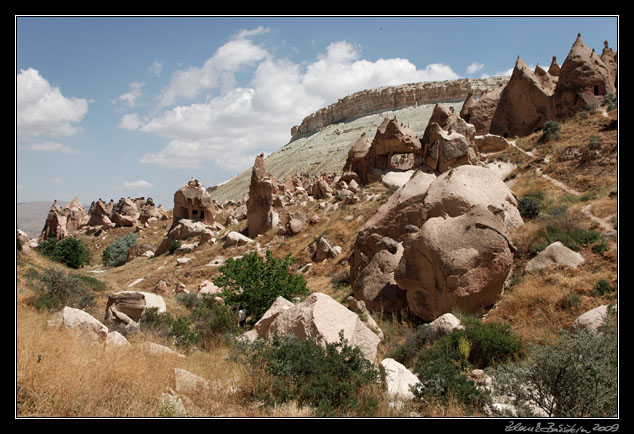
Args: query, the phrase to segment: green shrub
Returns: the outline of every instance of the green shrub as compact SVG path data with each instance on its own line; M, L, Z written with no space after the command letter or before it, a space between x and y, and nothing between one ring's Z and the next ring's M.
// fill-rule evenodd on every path
M170 240L169 245L169 254L174 254L174 253L181 245L181 241L177 240Z
M202 337L190 319L186 316L182 316L172 322L170 330L170 334L178 347L188 348L199 343Z
M574 293L567 293L560 299L558 303L558 307L563 310L572 310L578 308L581 304L581 298L578 294Z
M542 139L546 141L560 138L561 127L559 123L555 121L550 120L545 122L542 129L543 133Z
M294 260L291 254L287 255L284 260L273 257L271 252L267 250L265 260L259 257L257 252L252 252L237 260L230 258L219 270L221 275L214 280L214 284L223 289L223 297L228 306L235 307L242 305L255 322L262 316L280 295L290 301L295 297L309 295L305 280L303 276L288 271Z
M81 240L73 237L67 237L59 241L54 238L49 238L38 246L38 250L45 256L49 257L54 261L62 263L71 268L77 269L84 265L90 264L91 255L89 250Z
M237 313L229 308L215 301L213 296L205 295L194 307L190 314L190 318L201 337L204 345L208 345L212 341L221 341L228 342L231 338L239 333L238 318Z
M451 336L453 340L457 345L459 339L464 336L471 344L471 347L468 360L475 368L485 368L510 361L521 359L524 355L525 350L523 342L512 330L509 324L498 322L490 322L484 323L477 320L471 320L463 318L464 330L456 330Z
M607 243L601 233L593 229L585 229L579 226L578 222L569 212L567 206L564 205L551 209L548 216L544 216L541 220L542 226L535 238L532 245L532 253L538 253L549 245L557 241L560 242L572 250L579 251L582 246L590 246L596 249L598 253L607 248Z
M521 198L518 202L518 209L522 218L530 220L538 216L543 206L544 196L542 192L534 192L526 195Z
M135 244L138 238L137 234L132 233L118 238L113 243L106 247L102 253L102 263L107 266L120 266L125 264L127 259L128 251L133 244Z
M593 296L594 295L602 296L606 294L611 293L615 290L614 289L605 279L600 279L595 285L593 292Z
M445 404L454 399L461 403L481 408L490 400L488 394L479 388L466 374L470 366L465 353L460 351L459 342L466 342L464 335L460 338L449 335L435 342L431 347L423 348L419 354L414 371L420 381L413 389L414 397L420 401Z
M302 339L289 334L282 337L275 335L269 344L257 341L249 346L246 357L251 367L257 372L263 372L267 375L257 375L252 398L270 405L295 400L300 408L307 405L316 408L318 417L346 416L372 416L378 408L379 398L378 389L382 375L381 370L364 358L359 349L348 345L341 331L339 342L322 346L310 339Z
M53 269L46 269L43 274L37 276L40 282L36 287L41 294L35 299L35 306L40 310L45 310L54 311L59 310L65 306L81 309L94 306L95 295L84 286L78 278L61 270Z
M492 373L494 388L500 393L514 397L514 405L522 411L524 416L531 416L531 410L527 404L531 401L552 417L570 418L585 417L616 417L618 407L618 346L616 330L610 327L605 329L603 335L597 336L584 330L573 333L564 333L554 346L534 346L525 362L521 364L500 365Z

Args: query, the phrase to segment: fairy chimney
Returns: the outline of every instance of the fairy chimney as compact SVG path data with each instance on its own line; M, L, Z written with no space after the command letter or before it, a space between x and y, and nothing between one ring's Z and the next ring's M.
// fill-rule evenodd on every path
M198 180L192 178L187 184L175 192L174 197L173 222L175 223L181 219L188 219L205 223L210 224L214 222L213 202L211 197Z

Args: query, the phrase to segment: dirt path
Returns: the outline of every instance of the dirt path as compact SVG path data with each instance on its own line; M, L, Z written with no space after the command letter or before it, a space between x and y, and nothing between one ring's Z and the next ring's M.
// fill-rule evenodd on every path
M613 216L610 216L606 218L600 218L591 213L591 204L583 206L582 211L586 216L599 225L603 232L611 232L615 230L610 220ZM583 193L576 190L568 186L562 182L547 175L542 172L541 168L537 168L536 173L554 185L570 194L577 196L581 196ZM517 144L515 140L508 142L514 147L526 155L532 158L536 158L532 152L526 151L517 146Z

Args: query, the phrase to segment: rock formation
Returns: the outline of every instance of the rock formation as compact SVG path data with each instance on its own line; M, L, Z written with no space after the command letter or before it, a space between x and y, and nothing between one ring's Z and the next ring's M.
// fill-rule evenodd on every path
M60 240L75 232L88 223L89 218L83 206L78 198L74 198L66 207L62 208L58 205L57 201L54 202L50 209L41 234L39 240L44 241L49 238L53 238Z
M418 105L464 100L471 91L474 95L479 95L486 91L499 87L508 81L508 77L494 77L486 79L463 79L450 81L413 83L399 86L387 86L358 92L341 99L336 103L321 109L305 118L299 126L294 126L291 130L292 141L309 135L331 124L382 111Z
M273 195L276 190L277 182L266 170L264 162L264 154L260 154L256 159L252 171L251 182L249 190L249 196L246 205L247 209L248 231L249 237L253 238L258 235L263 233L275 226L276 219L272 207Z
M118 327L126 331L139 331L139 323L146 309L151 308L157 308L158 313L166 312L166 307L164 299L159 295L151 293L132 291L122 291L109 296L106 304L105 323L111 327Z
M214 221L214 215L213 202L206 189L202 186L198 180L192 179L184 186L175 192L174 197L173 220L174 223L183 218L196 221L201 221L207 224L212 224Z

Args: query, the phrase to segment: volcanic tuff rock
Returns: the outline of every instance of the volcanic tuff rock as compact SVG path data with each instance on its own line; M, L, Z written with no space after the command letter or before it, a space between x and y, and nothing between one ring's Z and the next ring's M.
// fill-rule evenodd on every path
M193 179L174 193L173 223L175 223L180 219L199 220L210 225L214 222L214 215L213 202L206 189L202 186L198 180Z
M275 220L271 214L273 212L272 208L273 194L277 189L277 182L266 170L264 162L264 154L260 154L256 158L252 171L251 182L249 190L249 196L246 205L247 209L248 231L249 237L253 238L258 235L273 227Z
M464 100L470 91L477 95L505 84L508 79L507 77L494 77L485 79L466 79L438 82L413 83L397 86L387 86L358 92L341 99L337 102L306 117L299 126L294 126L291 130L292 140L312 134L327 125L381 111L425 104Z

